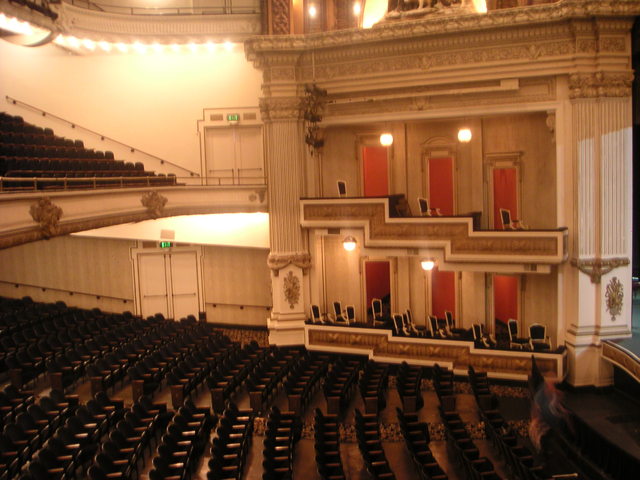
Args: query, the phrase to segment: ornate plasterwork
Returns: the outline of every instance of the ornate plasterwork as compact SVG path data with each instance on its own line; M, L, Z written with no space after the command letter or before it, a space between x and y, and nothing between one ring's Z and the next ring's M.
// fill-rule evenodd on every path
M283 34L285 35L290 33L290 0L271 0L266 3L270 4L271 21L270 30L272 34L277 35Z
M277 276L280 270L289 265L293 265L302 269L305 273L311 266L311 258L310 254L306 253L276 254L273 253L268 256L267 263L269 267L274 273Z
M489 259L502 262L521 261L523 257L535 258L546 263L559 263L564 260L562 231L548 232L523 231L519 232L498 232L492 231L470 232L471 217L448 218L440 220L436 217L406 218L394 218L387 222L385 215L386 207L381 203L350 203L346 201L338 201L331 203L324 201L303 201L303 226L344 226L348 224L354 226L368 225L365 242L374 242L378 245L383 242L396 246L400 245L416 247L431 245L445 245L445 257L449 260L464 259Z
M616 316L620 315L622 311L624 293L623 292L623 286L617 277L613 277L607 285L605 294L607 311L609 312L612 317L612 321L615 321Z
M619 267L628 265L631 261L627 258L610 258L604 259L600 258L586 259L577 259L573 258L570 263L581 271L589 276L592 283L599 284L602 276Z
M67 34L99 40L120 41L126 41L127 37L131 39L151 38L164 43L170 43L186 36L193 38L200 36L205 36L209 39L214 38L237 40L241 40L253 35L259 35L261 31L261 25L260 14L232 15L135 15L104 12L77 7L63 1L58 7L59 19L57 23L60 31Z
M616 72L614 73L599 71L594 73L576 74L570 75L569 80L570 98L576 99L581 98L616 97L627 97L631 96L631 87L633 80L633 72Z
M302 99L298 97L264 97L260 99L260 104L261 114L264 121L273 120L300 120L302 113Z
M163 216L163 211L165 206L167 202L167 198L161 195L156 191L150 191L152 192L147 192L142 195L141 200L142 205L146 207L148 212L151 217L155 219Z
M609 341L604 341L602 344L602 354L603 358L619 366L636 379L636 381L640 382L640 358L631 352Z
M299 301L300 293L300 279L295 275L290 270L283 280L283 290L285 299L289 305L292 310Z
M45 238L49 238L60 234L59 221L63 214L63 212L61 208L50 201L49 197L44 197L39 199L36 203L30 206L29 212L34 221L38 223L43 237Z

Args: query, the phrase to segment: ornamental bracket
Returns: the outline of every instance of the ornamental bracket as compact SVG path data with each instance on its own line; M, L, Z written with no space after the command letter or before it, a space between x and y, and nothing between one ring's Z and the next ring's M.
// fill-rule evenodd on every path
M625 257L619 257L617 258L613 258L603 259L599 258L587 259L571 259L571 264L590 277L592 283L599 284L602 276L619 267L628 265L631 261Z

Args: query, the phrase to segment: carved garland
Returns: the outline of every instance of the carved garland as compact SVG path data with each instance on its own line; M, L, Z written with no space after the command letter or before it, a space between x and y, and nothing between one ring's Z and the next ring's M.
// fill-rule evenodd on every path
M582 272L590 276L592 283L599 284L602 276L610 272L614 269L623 266L628 265L630 262L628 258L616 258L604 259L597 258L593 259L588 259L584 260L580 259L572 259L570 263Z
M43 237L47 239L54 236L59 235L60 231L59 225L59 221L63 214L63 212L61 208L50 201L49 197L44 197L39 199L36 203L31 205L29 212L34 221L39 224Z
M302 269L304 273L311 267L311 256L307 253L298 253L294 254L270 254L267 260L269 268L273 271L275 276L278 276L280 270L291 264Z
M595 73L583 74L572 74L569 78L570 98L587 98L610 97L627 97L631 95L631 89L633 78L632 72L608 73L600 71Z

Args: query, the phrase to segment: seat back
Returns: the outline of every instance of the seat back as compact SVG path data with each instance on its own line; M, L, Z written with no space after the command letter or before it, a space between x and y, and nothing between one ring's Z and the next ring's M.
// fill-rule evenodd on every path
M513 319L508 319L507 324L508 329L509 337L511 341L518 337L518 327L517 320Z
M382 303L381 299L377 298L373 298L371 302L372 311L374 319L379 318L382 316Z
M535 323L529 326L529 330L530 338L534 341L538 340L543 341L546 339L546 326L538 323Z
M345 197L347 196L347 192L346 183L344 180L338 180L337 182L338 196L341 197Z
M422 197L418 197L419 210L421 215L424 216L430 216L430 211L428 201L426 198Z
M438 336L438 334L439 330L437 317L433 316L434 315L430 315L428 316L429 322L429 326L432 337L434 337Z
M346 307L346 319L349 324L355 323L356 318L355 317L355 308L353 305L349 305L347 306Z
M510 210L508 209L501 208L499 209L500 213L500 217L502 225L502 229L505 230L510 229L512 228L511 215Z
M311 319L313 323L322 323L320 308L318 305L312 304L310 305Z

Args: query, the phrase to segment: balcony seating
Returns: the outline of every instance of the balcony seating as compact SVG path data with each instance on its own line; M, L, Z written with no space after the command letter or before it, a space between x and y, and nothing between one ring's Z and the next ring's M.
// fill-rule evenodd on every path
M509 337L509 348L513 349L517 349L521 350L530 348L530 341L528 338L520 337L519 334L518 322L514 319L508 319L507 324L508 331Z
M55 136L51 129L45 129L25 123L21 117L13 117L5 114L0 124L0 174L3 190L129 187L149 185L176 185L176 177L172 174L166 175L145 171L143 164L115 160L112 152L95 151L86 148L81 140L73 140Z

